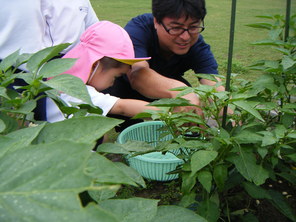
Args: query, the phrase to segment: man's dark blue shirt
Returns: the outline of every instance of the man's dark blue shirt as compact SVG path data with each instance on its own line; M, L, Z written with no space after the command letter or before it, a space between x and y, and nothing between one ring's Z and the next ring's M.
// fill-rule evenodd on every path
M217 67L217 63L212 53L208 44L206 44L202 36L200 34L198 40L185 55L176 55L172 56L169 60L163 58L159 52L159 44L157 34L154 25L153 20L153 16L150 12L136 17L129 21L125 28L125 29L129 34L132 40L134 47L136 57L151 57L151 60L147 60L151 68L160 74L170 78L178 79L187 71L191 69L196 73L214 74L218 74Z

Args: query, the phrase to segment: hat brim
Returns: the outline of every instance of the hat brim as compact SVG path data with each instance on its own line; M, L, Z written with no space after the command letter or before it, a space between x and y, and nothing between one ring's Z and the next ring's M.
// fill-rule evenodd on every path
M145 61L151 59L151 57L145 57L147 58L142 58L126 59L121 59L113 58L114 60L130 65L132 65L138 62Z

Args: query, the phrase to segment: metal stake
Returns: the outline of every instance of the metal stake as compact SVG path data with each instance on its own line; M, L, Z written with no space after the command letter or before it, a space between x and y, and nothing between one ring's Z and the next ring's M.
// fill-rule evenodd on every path
M229 47L228 56L228 64L227 69L226 84L225 89L226 91L230 91L230 84L232 68L232 59L233 53L234 37L235 25L236 7L236 0L232 0L231 20L230 29ZM222 126L224 129L226 125L227 113L228 106L225 106L223 110Z

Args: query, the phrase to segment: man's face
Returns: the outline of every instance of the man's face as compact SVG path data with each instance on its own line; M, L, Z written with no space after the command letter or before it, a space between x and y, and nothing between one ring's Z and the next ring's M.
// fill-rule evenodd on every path
M189 28L200 26L202 25L200 21L196 19L189 18L186 20L185 16L178 19L171 18L167 17L164 18L161 23L157 23L155 19L154 20L154 26L157 31L157 33L159 40L160 47L163 54L164 55L169 57L170 56L174 54L181 55L185 54L188 52L192 45L196 43L198 39L199 35L199 33L194 34L190 34L186 31L179 35L173 35L169 34L167 30L171 29L180 28L188 29Z

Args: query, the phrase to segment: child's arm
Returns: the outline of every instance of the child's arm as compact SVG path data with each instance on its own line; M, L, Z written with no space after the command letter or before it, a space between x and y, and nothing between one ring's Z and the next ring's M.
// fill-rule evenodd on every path
M118 99L117 101L109 112L111 114L116 114L129 117L132 117L139 113L149 109L157 110L157 108L150 106L145 106L150 103L145 101L132 99Z

